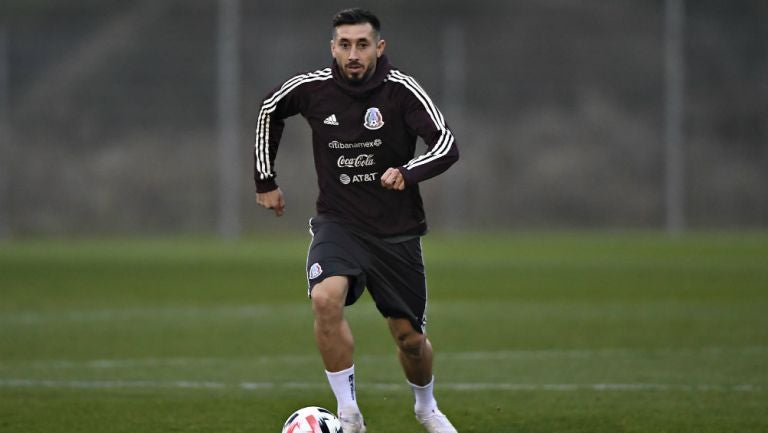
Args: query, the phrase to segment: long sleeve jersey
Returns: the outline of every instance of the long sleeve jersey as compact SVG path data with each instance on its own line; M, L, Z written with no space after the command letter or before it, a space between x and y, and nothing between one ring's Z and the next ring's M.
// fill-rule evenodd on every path
M277 189L275 160L286 118L300 113L311 126L314 158L319 194L316 205L317 213L381 237L425 234L427 226L418 183L443 172L458 159L459 153L454 138L441 113L418 83L412 78L390 65L386 56L381 56L372 77L358 86L347 82L334 62L330 68L295 76L268 94L262 104L257 123L254 156L256 192L266 192ZM406 185L403 191L384 189L380 183L380 176L390 167L397 167L403 175ZM416 141L420 135L428 148L416 157Z

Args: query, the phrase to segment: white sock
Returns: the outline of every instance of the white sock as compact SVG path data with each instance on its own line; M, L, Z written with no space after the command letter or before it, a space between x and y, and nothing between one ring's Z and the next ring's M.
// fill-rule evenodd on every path
M417 415L425 416L434 412L437 408L437 403L433 395L434 381L434 375L429 384L422 386L416 385L409 382L413 391L415 399L415 403L414 410Z
M340 417L343 413L358 413L360 412L356 399L356 394L354 370L354 366L338 372L330 372L326 370L327 377L333 392L337 400L338 414Z

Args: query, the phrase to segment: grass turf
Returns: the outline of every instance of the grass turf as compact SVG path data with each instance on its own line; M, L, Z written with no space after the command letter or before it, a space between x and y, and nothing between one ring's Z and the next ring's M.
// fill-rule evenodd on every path
M461 432L768 432L768 237L764 234L702 234L670 239L654 234L497 234L429 235L424 241L430 291L429 333L436 351L437 398ZM315 404L335 409L312 338L312 316L305 296L304 261L308 238L272 235L231 243L203 240L145 240L29 241L0 244L0 432L279 432L283 421L295 408ZM404 383L385 325L367 296L347 312L356 337L359 399L371 433L420 432L411 414L412 398Z

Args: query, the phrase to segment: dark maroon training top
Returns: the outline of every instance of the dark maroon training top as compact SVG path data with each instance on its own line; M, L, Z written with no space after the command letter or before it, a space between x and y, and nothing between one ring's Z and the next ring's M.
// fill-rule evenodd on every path
M257 123L255 147L255 182L258 193L277 189L274 164L286 118L300 113L308 122L312 131L314 158L319 188L317 213L382 237L425 234L427 227L418 183L443 172L458 159L459 155L455 140L442 115L426 93L414 79L391 66L386 57L381 56L373 75L366 81L358 85L347 82L333 61L332 67L295 76L268 94L262 104ZM407 183L404 191L387 190L380 185L380 177L389 167L398 167ZM418 135L427 145L426 153L416 156L415 150Z

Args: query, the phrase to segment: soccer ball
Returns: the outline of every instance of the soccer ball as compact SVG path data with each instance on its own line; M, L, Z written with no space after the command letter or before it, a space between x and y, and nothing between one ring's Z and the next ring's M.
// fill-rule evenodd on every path
M288 417L282 429L282 433L342 433L340 422L334 414L324 408L316 407L306 407L296 411Z

